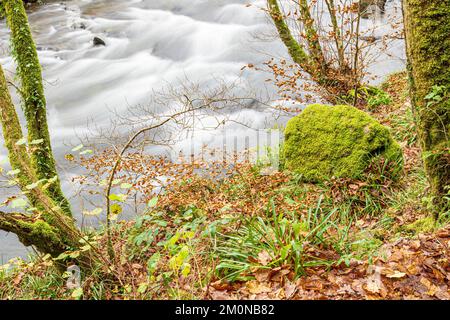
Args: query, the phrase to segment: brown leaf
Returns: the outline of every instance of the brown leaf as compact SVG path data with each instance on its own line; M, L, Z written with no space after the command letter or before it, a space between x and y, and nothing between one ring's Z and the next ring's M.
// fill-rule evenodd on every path
M258 255L258 262L264 266L266 266L272 259L270 255L267 251L263 250L265 251L261 251Z
M270 277L272 271L270 270L264 269L260 269L255 272L254 271L254 275L257 281L262 282L268 281Z
M420 283L424 285L428 290L429 291L425 293L430 296L434 296L437 291L439 290L437 286L434 285L431 281L424 277L423 276L420 280Z
M323 283L321 281L315 280L309 280L311 281L307 281L304 286L306 290L321 291L323 288Z
M363 289L373 294L379 294L384 297L387 293L386 289L381 279L381 272L383 268L379 266L369 266L368 270L367 271L372 274L368 277L367 277L365 285L363 285Z
M270 287L265 283L263 283L256 281L253 280L246 283L246 287L250 293L254 294L258 294L270 292L272 291Z
M420 269L417 265L413 264L412 264L408 266L407 265L407 270L409 274L414 275L416 275L420 273Z
M443 238L450 238L450 228L446 228L448 229L439 230L436 234L438 237Z
M211 287L217 290L223 291L224 290L228 290L232 289L232 287L229 283L223 282L219 280L210 284Z
M271 281L278 282L280 282L284 280L285 276L289 274L290 272L290 270L286 269L277 268L273 269L270 277Z
M411 247L416 250L420 249L421 245L421 244L420 240L416 240L411 242Z
M290 299L295 293L297 290L297 286L289 281L287 281L284 286L284 290L286 298L286 299Z
M233 299L233 297L225 291L219 291L217 290L214 289L210 290L209 294L212 300L229 300Z
M346 293L351 295L355 293L355 289L354 291L351 286L348 284L344 284L342 287L337 290L337 293L342 294L346 294Z
M397 270L394 270L396 271L390 272L387 274L386 275L387 278L402 278L406 276L406 273L401 272Z
M365 290L370 292L371 293L380 293L381 287L379 281L377 281L374 277L370 277L369 279L368 277L366 284L362 286Z

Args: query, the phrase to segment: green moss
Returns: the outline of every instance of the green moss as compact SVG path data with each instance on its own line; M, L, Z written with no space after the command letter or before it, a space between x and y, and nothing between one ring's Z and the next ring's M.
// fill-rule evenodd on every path
M335 106L328 106L315 104L308 107L299 115L293 118L288 122L285 133L284 155L286 168L301 174L308 180L320 180L335 177L360 177L374 157L381 156L390 161L398 162L402 157L401 148L392 138L389 130L365 113L353 107L341 105Z
M353 253L357 258L361 258L372 255L383 245L382 241L374 237L368 232L366 232L356 235L355 241L350 244L350 248Z
M268 0L269 12L276 27L280 37L283 42L286 46L288 50L290 55L295 62L302 66L308 66L310 58L302 46L296 41L291 32L288 26L284 20L283 14L281 11L277 0Z
M415 222L408 225L404 226L404 230L412 232L415 234L425 233L428 232L433 231L436 225L436 223L435 219L431 216L425 218L417 220Z
M424 156L424 164L430 185L430 190L435 198L435 215L448 209L445 199L446 189L450 180L450 161L448 156L450 124L450 36L450 0L429 1L415 0L404 0L404 15L408 62L408 70L411 88L411 99L418 130L418 136ZM436 95L436 89L440 90L442 94Z
M28 229L29 231L28 237L32 238L43 238L55 243L60 243L60 240L54 228L53 228L47 223L41 220L37 220L37 221L30 223L32 222L25 222L19 221L19 225L24 229Z
M30 158L38 179L50 179L57 176L56 164L53 156L47 122L46 103L42 78L42 72L37 53L36 47L30 29L26 12L22 0L2 0L7 23L11 31L11 39L12 53L17 63L17 73L21 82L20 92L22 96L24 113L27 121L28 137L29 142L38 140L42 140L42 143L34 145L32 149ZM62 192L59 180L51 184L45 192L62 208L67 215L71 215L70 205Z
M68 247L66 239L60 231L45 221L39 219L35 220L30 217L24 215L2 214L0 217L0 229L9 232L15 233L23 244L27 246L33 245L38 250L45 253L49 253L54 256L56 256L62 252Z

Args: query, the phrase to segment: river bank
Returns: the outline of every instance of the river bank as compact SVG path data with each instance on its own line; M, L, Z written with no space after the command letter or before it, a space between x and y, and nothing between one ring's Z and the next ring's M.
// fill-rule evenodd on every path
M150 200L146 211L131 221L115 223L111 233L116 258L109 262L109 267L98 265L89 277L80 278L80 289L70 289L64 285L65 279L53 268L58 261L46 256L33 258L31 262L16 261L0 270L0 299L251 299L449 299L448 262L450 252L446 243L450 237L449 216L444 214L441 220L434 223L423 200L426 183L416 139L413 118L410 112L406 74L402 73L390 76L382 87L391 96L391 102L377 107L370 114L392 130L392 134L402 147L404 158L404 171L396 182L384 179L373 168L375 176L367 180L349 179L336 179L314 184L302 181L301 177L286 171L266 176L253 166L238 167L238 173L220 181L193 173L172 184L166 193ZM90 240L107 257L107 236L101 229L89 234ZM80 253L70 251L58 258L63 260Z
M79 173L78 168L73 168L64 157L73 147L83 142L78 137L94 136L92 124L106 131L110 130L111 122L115 115L126 116L131 106L148 105L154 91L162 90L168 83L175 86L188 79L203 88L218 88L218 78L227 84L239 82L233 89L233 95L251 94L271 103L258 105L250 104L238 112L230 114L235 120L245 123L256 129L285 126L286 118L275 118L271 112L270 105L279 103L276 90L266 82L267 73L241 68L250 64L260 66L271 57L287 57L286 49L274 35L274 29L262 9L266 1L162 1L104 0L86 1L73 0L63 2L51 1L32 10L29 18L43 68L52 141L66 192L72 200L79 190L70 180ZM390 47L390 56L381 56L378 62L371 67L380 76L403 68L403 53L402 40ZM0 250L4 260L17 256L25 257L27 253L14 236L1 233ZM0 61L12 79L14 64L9 54L8 31L3 21L0 27ZM223 139L223 129L206 133L199 130L196 137L199 141L212 142ZM71 200L79 221L86 202ZM386 21L399 9L392 0L388 5ZM245 134L247 128L231 125L228 129ZM97 36L105 42L105 46L94 46L93 40ZM8 197L9 191L5 188L0 191L1 197ZM3 160L6 156L6 151L1 147L0 153ZM89 225L97 225L99 221L92 221ZM254 34L267 35L261 39Z

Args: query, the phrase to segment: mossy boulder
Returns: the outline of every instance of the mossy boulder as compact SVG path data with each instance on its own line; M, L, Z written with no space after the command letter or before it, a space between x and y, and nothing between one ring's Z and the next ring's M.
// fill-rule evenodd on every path
M359 178L363 176L374 159L383 159L387 163L395 163L396 168L401 168L403 156L400 146L394 141L388 128L384 126L364 112L353 107L344 105L330 106L316 104L309 106L299 115L289 120L285 132L285 142L283 148L283 155L285 168L303 175L305 179L314 181L328 179L332 177L340 177Z

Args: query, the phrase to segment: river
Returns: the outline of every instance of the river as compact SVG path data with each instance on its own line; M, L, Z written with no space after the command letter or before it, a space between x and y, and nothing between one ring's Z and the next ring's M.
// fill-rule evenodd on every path
M158 91L168 83L175 84L185 79L205 85L213 85L217 78L230 83L240 78L256 93L276 97L276 92L265 80L269 77L266 73L249 70L241 71L242 67L249 64L260 65L271 57L287 57L286 48L273 35L275 30L264 12L258 8L264 7L265 0L248 1L232 0L74 0L62 2L52 2L40 7L29 14L29 18L42 65L48 108L49 126L55 153L64 177L69 177L75 173L64 167L63 155L71 150L70 144L78 143L77 137L85 133L88 121L102 127L109 127L111 109L120 114L125 113L130 106L144 104L149 101L152 91ZM403 43L400 39L389 46L388 54L381 57L370 67L375 75L381 76L404 67L403 54ZM28 252L13 235L0 232L0 264L15 256L25 257ZM0 61L10 78L15 66L9 53L8 31L3 20L0 24ZM251 108L242 111L241 116L249 120L254 128L264 128L272 126L278 121L259 108ZM388 4L387 15L380 20L380 25L391 19L391 15L399 13L399 2L391 0ZM103 39L107 46L93 46L93 37ZM63 187L68 194L74 193L74 187L67 182ZM0 149L0 157L6 158L6 150ZM6 191L0 190L0 197L7 195ZM244 90L238 86L235 90Z

